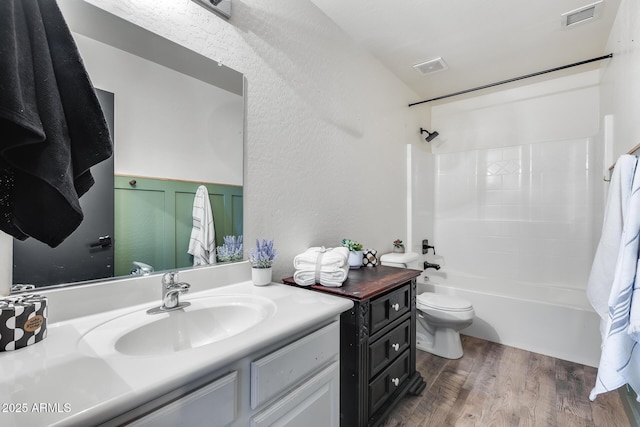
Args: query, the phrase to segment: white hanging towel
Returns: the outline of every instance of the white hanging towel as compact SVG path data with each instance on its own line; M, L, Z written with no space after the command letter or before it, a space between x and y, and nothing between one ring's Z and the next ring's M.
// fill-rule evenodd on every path
M193 266L214 264L216 263L215 230L209 195L206 186L200 185L197 190L194 198L192 215L193 217L193 226L189 244L188 253L194 256Z
M617 161L611 177L608 193L601 236L596 252L588 280L587 295L590 302L601 318L603 326L601 330L604 339L604 329L609 311L609 299L614 278L625 219L631 193L632 184L637 162L637 157L629 155L623 155Z
M602 352L595 386L590 395L590 399L594 400L598 394L617 389L627 383L640 395L640 349L637 342L629 333L633 327L629 320L638 317L640 308L640 301L632 302L632 295L638 279L638 255L640 231L640 168L626 158L621 158L622 163L616 163L616 169L632 167L634 171L627 204L620 211L623 226L617 255L611 249L608 261L616 266L607 301L608 309L603 330ZM628 179L628 170L613 172L621 182L615 183L612 176L612 184L621 185L621 196L624 198L628 182L622 182L622 179ZM589 299L603 298L604 291L596 292L590 287L597 285L590 282ZM611 209L618 211L616 204L621 202L614 197L608 197L607 211ZM598 299L594 305L597 311L602 302ZM607 212L607 219L612 220ZM606 287L609 283L601 283Z

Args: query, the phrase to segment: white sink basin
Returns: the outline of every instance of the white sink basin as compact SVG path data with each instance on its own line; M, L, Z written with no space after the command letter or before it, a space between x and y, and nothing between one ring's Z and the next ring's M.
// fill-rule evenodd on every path
M97 326L82 336L78 343L78 348L86 354L101 357L115 353L131 356L147 356L168 354L196 348L226 339L241 333L274 314L276 310L275 304L270 299L248 295L222 295L210 297L188 299L192 304L184 309L151 315L146 313L146 309L123 315Z

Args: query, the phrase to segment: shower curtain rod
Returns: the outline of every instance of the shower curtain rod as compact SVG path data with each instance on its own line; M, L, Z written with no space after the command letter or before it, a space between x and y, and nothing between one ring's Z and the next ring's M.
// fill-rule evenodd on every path
M425 103L443 99L463 94L496 86L508 83L549 73L597 61L614 57L612 53L610 54L586 60L562 66L517 77L469 89L440 96L426 100L409 104L409 107Z

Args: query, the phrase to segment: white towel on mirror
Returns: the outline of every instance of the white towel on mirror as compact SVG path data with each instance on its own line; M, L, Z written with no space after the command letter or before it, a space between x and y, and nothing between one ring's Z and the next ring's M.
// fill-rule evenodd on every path
M193 266L216 264L215 230L211 205L207 188L202 184L197 190L194 198L192 214L193 218L193 226L189 244L188 253L193 255Z

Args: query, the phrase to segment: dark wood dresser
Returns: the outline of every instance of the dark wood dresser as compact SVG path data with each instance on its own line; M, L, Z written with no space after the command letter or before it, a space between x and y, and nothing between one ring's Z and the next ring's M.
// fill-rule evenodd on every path
M341 374L340 395L341 425L345 427L376 426L383 422L394 407L407 393L420 394L425 386L424 380L416 368L416 278L422 271L383 266L376 266L350 270L348 278L341 287L334 288L315 285L306 288L311 290L351 299L354 303L354 308L341 314L341 331L340 364ZM297 286L291 277L283 280L286 284Z

